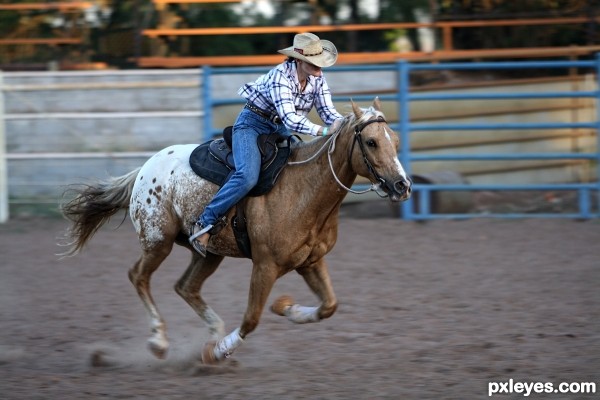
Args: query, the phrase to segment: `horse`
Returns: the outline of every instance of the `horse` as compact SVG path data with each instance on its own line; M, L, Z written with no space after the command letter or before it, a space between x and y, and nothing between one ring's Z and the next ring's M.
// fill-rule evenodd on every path
M219 187L195 174L189 166L189 157L197 144L181 144L168 147L155 154L141 167L119 177L111 177L82 185L72 185L64 193L73 191L71 198L61 205L62 215L71 222L66 231L69 249L62 255L71 256L79 253L101 226L120 210L127 210L139 239L142 254L129 271L129 277L150 317L151 335L148 341L149 350L159 359L166 358L169 346L166 331L166 324L153 299L150 287L151 276L171 252L175 244L188 248L192 254L189 266L175 285L175 290L206 324L211 337L201 349L201 360L207 364L216 364L230 357L256 328L272 288L277 279L295 269L321 302L319 306L303 306L295 303L291 296L282 295L271 305L271 311L297 324L318 322L335 314L338 304L331 282L325 255L331 251L337 240L339 213L343 201L358 175L367 178L372 184L370 188L393 202L406 201L411 195L412 182L398 159L399 138L385 120L379 99L375 98L371 106L362 108L351 101L352 110L344 115L341 123L331 135L293 144L287 165L280 174L277 183L271 191L259 196L246 198L244 208L248 235L250 239L252 267L247 304L241 325L225 336L224 320L201 297L201 289L206 279L214 273L225 257L244 257L237 244L230 223L210 239L206 258L196 253L188 242L193 224ZM235 207L227 215L228 221L235 211Z

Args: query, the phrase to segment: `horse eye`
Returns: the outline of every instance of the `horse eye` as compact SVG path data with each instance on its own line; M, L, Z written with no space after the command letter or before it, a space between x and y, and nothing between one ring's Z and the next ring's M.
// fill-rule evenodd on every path
M377 144L375 140L374 139L370 139L366 141L367 146L374 148L378 147L377 146Z

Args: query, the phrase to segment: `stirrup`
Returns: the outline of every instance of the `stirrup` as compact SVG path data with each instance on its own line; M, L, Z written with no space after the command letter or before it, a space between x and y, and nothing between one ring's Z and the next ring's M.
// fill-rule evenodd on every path
M206 257L207 251L206 247L195 239L204 234L209 232L214 226L210 224L205 227L195 223L192 229L192 234L188 240L190 244L201 256ZM194 233L195 228L201 228L199 231Z

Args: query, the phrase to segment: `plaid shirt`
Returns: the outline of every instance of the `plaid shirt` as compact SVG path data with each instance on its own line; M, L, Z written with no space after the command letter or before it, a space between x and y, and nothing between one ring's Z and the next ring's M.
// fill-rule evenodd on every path
M304 92L301 91L295 62L287 60L260 77L255 81L246 84L239 89L238 94L265 112L279 115L286 127L291 131L316 136L321 126L311 122L306 116L315 105L318 114L326 125L330 125L337 119L343 116L337 112L332 102L330 90L323 75L319 77L308 76Z

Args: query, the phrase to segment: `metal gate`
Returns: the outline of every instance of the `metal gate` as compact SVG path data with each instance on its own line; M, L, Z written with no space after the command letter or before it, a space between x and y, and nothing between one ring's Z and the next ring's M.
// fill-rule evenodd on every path
M432 64L412 63L403 60L391 65L348 66L332 67L327 71L355 72L395 70L397 78L397 91L392 94L378 95L382 101L393 101L397 103L399 122L390 125L399 132L402 145L398 158L410 174L415 163L426 161L458 161L475 160L494 161L505 160L588 160L595 169L595 181L568 183L495 184L441 183L415 184L415 197L401 205L402 218L408 220L423 220L445 218L491 217L506 218L579 218L586 219L600 216L600 204L593 205L594 194L600 200L600 146L599 142L600 115L598 109L600 94L597 85L595 90L585 91L528 92L510 93L412 93L410 83L411 71L465 70L506 70L583 68L591 71L600 77L600 54L595 60L583 61L547 61L446 63ZM510 99L545 99L549 98L590 98L596 101L594 121L589 122L549 122L492 124L486 123L461 124L451 123L419 123L410 120L410 107L414 102L431 101L446 101ZM595 133L595 152L543 152L448 154L416 154L411 147L411 132L436 131L442 135L449 130L469 132L483 130L497 130L592 129ZM450 192L479 191L576 191L578 198L578 211L569 213L521 213L515 212L493 213L433 213L431 207L432 193L438 191ZM203 69L203 84L202 93L205 110L204 131L208 137L220 134L213 125L213 107L244 103L241 98L214 98L211 77L217 74L250 73L260 74L267 71L263 68L207 68ZM371 101L376 94L352 95L354 101ZM349 97L334 96L333 101L350 101Z

